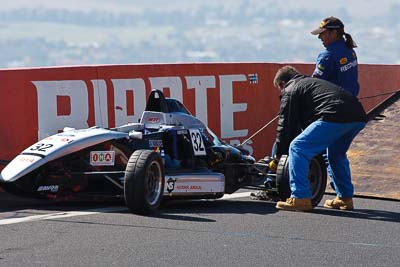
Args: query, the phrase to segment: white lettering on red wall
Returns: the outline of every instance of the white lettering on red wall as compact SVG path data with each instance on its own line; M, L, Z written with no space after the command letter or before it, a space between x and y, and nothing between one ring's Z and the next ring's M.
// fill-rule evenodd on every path
M182 102L183 99L182 84L180 77L150 77L151 89L153 90L157 89L163 91L164 88L169 88L171 93L169 97L177 99Z
M114 87L115 116L115 125L118 126L126 124L132 122L138 122L141 116L142 112L145 108L146 102L146 93L145 84L143 79L137 78L139 79L111 79ZM127 103L128 100L126 96L126 91L131 91L133 94L134 103ZM131 104L134 108L134 114L130 116L127 112L127 107Z
M89 117L89 102L93 101L94 105L93 112L95 125L102 127L112 127L138 121L146 104L146 90L155 89L163 90L167 88L171 97L182 101L184 90L195 90L195 115L207 125L209 118L207 112L208 105L207 90L216 90L216 76L184 76L187 88L183 88L181 77L149 77L151 88L146 88L145 80L141 78L123 79L111 79L114 97L114 110L108 110L107 84L105 80L98 79L90 81L93 87L93 99L89 99L88 89L84 80L36 81L32 81L36 88L38 97L38 138L42 139L57 132L67 126L77 128L87 128ZM231 139L231 143L238 143L239 139L234 138L244 137L248 135L248 129L236 129L234 123L234 113L247 111L247 103L234 103L233 99L235 84L247 82L247 76L243 74L235 75L219 75L220 103L220 124L221 139ZM69 98L68 114L61 114L57 109L59 105L59 97ZM253 150L248 142L248 150ZM114 117L114 122L109 120ZM134 97L127 97L129 95Z
M196 117L207 125L208 123L208 119L207 112L208 108L207 101L207 89L211 88L215 89L215 76L186 76L187 89L195 89L195 107Z
M33 84L37 87L38 103L38 136L40 140L50 135L55 134L58 130L62 129L66 126L72 126L78 128L85 128L89 127L87 122L88 118L88 94L87 87L84 81L80 80L65 80L61 81L33 81ZM69 98L70 108L70 113L58 115L57 96L65 96Z
M247 111L247 103L233 103L233 82L246 81L247 79L245 75L220 75L220 93L221 97L220 104L221 118L223 118L221 124L221 138L230 138L247 136L248 130L246 129L238 130L234 130L234 122L233 113L236 112Z
M91 80L94 90L94 99L95 119L95 123L97 126L107 128L108 126L108 113L105 107L107 107L108 102L107 99L107 91L106 82L103 80Z

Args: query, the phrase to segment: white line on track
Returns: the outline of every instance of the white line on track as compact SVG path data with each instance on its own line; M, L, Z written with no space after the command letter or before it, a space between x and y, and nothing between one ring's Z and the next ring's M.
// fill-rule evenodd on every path
M221 199L225 200L226 199L231 199L240 198L249 197L251 192L241 192L239 193L227 194L222 197Z
M6 225L19 223L37 221L46 220L50 220L64 218L80 216L88 215L92 215L101 213L116 212L121 211L125 211L128 209L125 207L108 207L106 208L92 209L84 211L80 211L62 212L47 214L36 215L18 218L12 218L4 219L0 220L0 225ZM223 200L239 198L248 197L250 196L250 192L240 192L242 193L225 194L221 199Z
M80 216L87 215L91 215L101 213L113 212L122 211L128 209L125 207L110 207L106 208L94 209L83 211L62 212L47 214L36 215L18 218L14 218L4 219L0 220L0 225L14 224L19 223L33 221L45 220L49 220L63 218Z

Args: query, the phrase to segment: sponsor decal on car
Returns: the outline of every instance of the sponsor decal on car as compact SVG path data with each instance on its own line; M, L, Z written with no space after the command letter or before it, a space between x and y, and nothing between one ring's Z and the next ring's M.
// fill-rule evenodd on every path
M166 182L166 188L168 193L169 193L173 192L175 188L175 184L177 179L175 178L176 179L172 178L169 178Z
M58 192L59 188L59 186L57 185L48 185L44 186L39 186L37 190L39 192L51 192L53 193Z
M154 148L159 147L163 147L163 143L162 140L149 140L149 147Z
M70 143L74 141L74 140L65 136L61 135L52 135L54 136L50 136L44 139L44 140L48 141L57 142L66 143ZM74 137L73 135L72 137Z
M19 161L21 162L28 163L32 163L37 161L41 158L40 157L32 155L20 155L18 158Z
M159 123L160 122L160 118L158 117L149 117L147 120L147 122L152 123Z
M212 182L198 182L188 181L184 177L183 180L187 181L182 181L182 179L183 178L179 179L174 177L169 177L165 182L165 189L163 189L171 195L178 193L197 192L217 192L219 188L215 188L216 184ZM219 187L219 182L218 185Z
M176 131L177 135L184 135L188 133L188 131L186 130L178 130Z
M66 133L58 133L57 136L70 137L75 137L75 135L74 134Z
M90 154L90 165L95 166L113 166L115 163L115 152L113 151L91 151Z
M202 190L202 187L199 185L178 185L177 188L179 190Z

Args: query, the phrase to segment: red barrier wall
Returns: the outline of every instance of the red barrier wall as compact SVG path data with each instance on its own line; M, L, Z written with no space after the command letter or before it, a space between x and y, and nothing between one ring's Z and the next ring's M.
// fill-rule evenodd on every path
M221 63L205 64L196 64L116 65L97 66L63 67L7 70L0 70L0 90L1 94L0 105L0 160L10 160L25 148L45 136L56 133L65 126L84 128L95 125L106 127L111 127L130 122L136 122L144 108L147 97L151 89L163 89L166 95L181 99L191 112L205 122L218 135L232 144L242 142L266 123L276 116L279 108L278 90L273 87L272 82L277 69L286 64L264 63ZM378 97L371 96L397 91L400 86L400 66L392 65L360 65L361 98L366 110L370 110L390 96L386 94ZM272 125L248 142L247 147L257 159L270 153L270 148L274 139L276 123ZM314 64L291 64L306 74L311 74Z

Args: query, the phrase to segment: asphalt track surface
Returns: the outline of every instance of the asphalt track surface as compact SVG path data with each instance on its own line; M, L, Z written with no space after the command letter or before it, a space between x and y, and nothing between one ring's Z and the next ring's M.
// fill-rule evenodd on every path
M277 211L273 202L250 200L248 192L243 191L238 194L228 195L228 199L208 201L174 201L162 207L159 212L151 216L141 216L130 214L122 202L107 203L79 202L53 203L20 199L4 193L0 195L0 266L192 266L400 266L400 202L374 199L354 198L356 210L350 212L325 209L320 205L310 213L299 212Z

